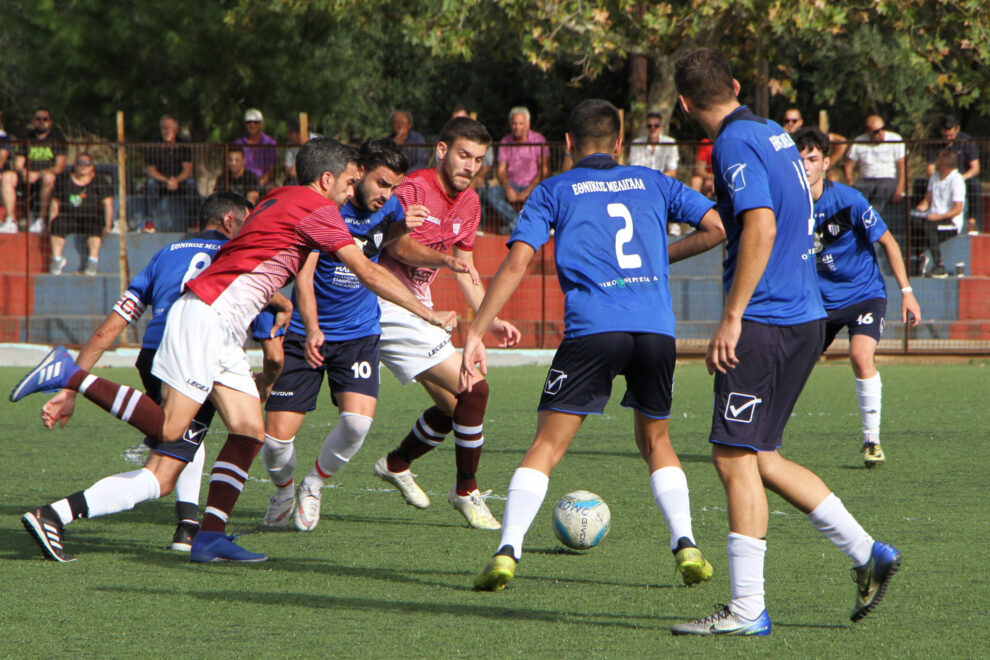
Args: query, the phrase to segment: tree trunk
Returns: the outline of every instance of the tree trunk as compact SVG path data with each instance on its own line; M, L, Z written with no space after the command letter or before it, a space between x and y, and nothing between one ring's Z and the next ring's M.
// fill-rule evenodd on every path
M677 94L674 82L674 71L677 55L656 57L653 61L653 75L649 85L647 97L647 110L661 114L665 134L669 134L669 122L677 103Z

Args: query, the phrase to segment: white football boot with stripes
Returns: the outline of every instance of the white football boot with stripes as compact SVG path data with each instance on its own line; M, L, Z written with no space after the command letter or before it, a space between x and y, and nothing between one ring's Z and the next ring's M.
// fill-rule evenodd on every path
M66 387L69 380L79 369L64 346L57 346L33 369L25 375L11 393L8 399L12 402L16 402L28 395L39 392L54 392Z
M41 548L47 559L63 563L75 561L75 557L68 555L64 550L62 543L63 526L56 513L48 505L28 512L22 516L22 523L25 528L35 539Z

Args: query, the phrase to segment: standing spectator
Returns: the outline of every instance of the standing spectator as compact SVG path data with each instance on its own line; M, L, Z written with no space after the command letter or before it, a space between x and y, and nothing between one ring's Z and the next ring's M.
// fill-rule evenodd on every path
M262 188L258 176L245 168L245 156L243 147L233 146L228 149L226 173L218 176L215 183L214 192L225 191L235 192L244 197L253 205L257 203Z
M423 135L416 131L412 130L413 120L412 114L405 110L397 109L392 114L390 118L391 132L387 137L400 146L409 163L409 172L428 167L429 150L426 146L426 141Z
M826 176L827 180L838 182L841 177L839 170L839 165L848 150L847 138L837 133L827 133L832 150L829 159L831 164ZM786 109L781 126L791 135L804 126L803 116L798 108L793 107Z
M235 140L235 144L245 146L244 152L246 169L257 175L263 191L275 185L275 172L278 162L277 143L273 138L263 132L264 120L263 115L259 109L248 109L245 114L244 119L246 135Z
M29 231L33 233L43 233L46 225L45 217L48 212L57 177L65 171L66 151L65 138L61 132L53 128L53 121L51 113L47 108L39 107L33 114L33 127L27 134L26 151L15 155L14 169L3 172L0 184L7 219L0 227L0 233L17 233L17 226L14 215L18 185L23 189L36 186L40 181L40 216L30 223Z
M982 205L981 200L979 155L971 136L961 131L958 120L953 115L944 115L940 121L940 132L944 141L930 145L926 157L926 174L930 177L936 173L936 157L943 148L947 148L957 154L957 168L966 184L967 207L968 211L968 233L976 236L982 223Z
M647 136L635 139L630 147L629 164L648 167L661 172L671 177L676 177L678 165L678 151L676 146L663 146L675 144L675 139L662 134L663 127L661 114L653 112L646 114Z
M515 225L518 210L525 203L533 189L549 175L549 152L544 136L531 129L531 113L525 106L512 107L509 113L509 119L511 131L501 139L498 151L497 177L500 185L488 188L488 200L503 218L505 225L500 231L510 234Z
M60 178L50 206L51 259L50 274L61 275L66 263L63 253L67 233L82 233L87 236L88 258L84 273L89 276L95 276L98 272L98 260L103 234L111 232L113 220L113 203L112 184L108 176L96 173L92 156L86 151L77 156L75 164L70 174Z
M936 171L931 175L924 200L917 207L919 214L913 214L912 225L921 231L914 233L917 239L912 241L918 249L928 251L933 265L929 275L934 278L946 278L947 273L942 261L939 243L944 240L961 232L963 227L963 210L966 194L966 184L957 167L957 153L948 147L938 153L935 164ZM928 259L922 267L922 273L925 274Z
M860 191L883 218L887 221L895 236L902 233L893 228L898 225L903 229L903 220L897 210L904 197L906 189L906 150L901 136L885 128L884 120L878 115L870 115L866 120L867 133L857 136L849 150L844 167L846 184L852 185ZM854 170L858 166L860 179L853 178Z
M149 148L146 157L146 171L148 178L145 188L146 212L148 216L142 231L152 233L156 231L155 221L162 221L160 206L163 195L176 200L178 205L182 224L178 229L185 229L191 216L191 212L197 202L198 193L193 175L192 150L179 137L179 128L177 120L173 116L165 115L160 118L160 141L158 145ZM162 229L173 229L174 219L165 225Z

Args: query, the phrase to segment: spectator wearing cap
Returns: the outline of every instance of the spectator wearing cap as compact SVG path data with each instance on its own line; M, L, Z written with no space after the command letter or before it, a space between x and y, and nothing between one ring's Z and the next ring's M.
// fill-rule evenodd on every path
M969 234L976 235L982 225L980 175L980 164L977 148L970 135L960 130L960 124L954 115L945 115L940 118L939 129L942 140L929 145L926 155L926 175L932 177L937 171L936 163L939 152L947 148L957 156L957 168L966 185L967 229Z
M276 141L270 136L263 132L264 118L260 110L252 108L245 112L244 119L246 135L235 140L235 144L244 146L245 168L257 175L263 190L273 187L276 169L279 159L276 147Z

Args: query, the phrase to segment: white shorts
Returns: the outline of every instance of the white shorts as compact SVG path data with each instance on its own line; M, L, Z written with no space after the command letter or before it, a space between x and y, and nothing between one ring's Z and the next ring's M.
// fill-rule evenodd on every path
M455 353L450 335L440 328L431 324L404 308L379 298L382 313L380 323L382 331L379 346L380 360L404 385L409 383L418 375L441 363L449 356Z
M193 294L186 292L174 303L169 311L161 343L154 358L152 374L177 391L200 403L206 402L215 383L258 397L258 392L246 352L225 321L216 311Z

